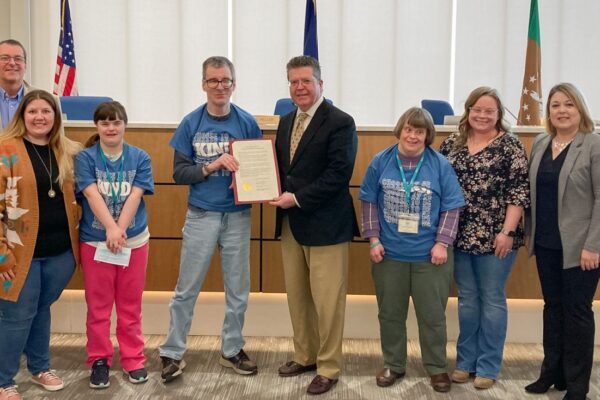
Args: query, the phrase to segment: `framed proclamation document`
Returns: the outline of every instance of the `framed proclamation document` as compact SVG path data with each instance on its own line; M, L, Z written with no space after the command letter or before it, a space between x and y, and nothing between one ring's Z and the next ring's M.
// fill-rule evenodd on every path
M268 202L277 197L281 194L278 170L274 144L271 139L234 140L230 145L231 153L239 162L239 169L233 175L233 186L235 202L237 204Z

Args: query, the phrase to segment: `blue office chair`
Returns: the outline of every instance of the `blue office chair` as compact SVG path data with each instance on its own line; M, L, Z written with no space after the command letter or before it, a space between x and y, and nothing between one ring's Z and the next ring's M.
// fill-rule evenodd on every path
M291 98L282 98L278 100L277 101L275 106L274 115L276 115L283 116L287 114L288 114L296 109L296 106L293 102Z
M112 101L112 98L99 96L66 96L64 97L60 97L62 112L67 115L67 120L93 120L93 114L98 105L103 102Z
M451 105L447 102L443 100L439 100L423 99L421 102L421 107L429 111L432 116L435 125L442 125L444 120L444 116L449 115L454 115L454 111Z
M277 100L275 107L274 114L275 115L283 116L292 112L296 110L296 106L290 98L284 98ZM332 100L328 98L324 98L329 104L333 104Z

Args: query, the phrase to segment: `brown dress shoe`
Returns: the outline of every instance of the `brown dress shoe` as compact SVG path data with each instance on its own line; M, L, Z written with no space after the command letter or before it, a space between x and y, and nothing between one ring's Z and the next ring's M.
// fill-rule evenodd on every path
M442 373L440 374L436 374L431 376L431 380L430 381L431 385L435 391L440 392L446 392L450 391L451 387L451 381L447 373Z
M376 376L376 380L377 386L382 387L387 387L393 385L395 381L403 377L406 373L398 373L388 368L383 368Z
M331 389L338 381L338 379L330 379L326 377L317 374L310 384L307 389L307 393L311 395L317 395L325 393Z
M294 361L288 361L278 369L279 376L284 377L291 377L299 375L308 372L317 370L316 364L304 365L298 363Z

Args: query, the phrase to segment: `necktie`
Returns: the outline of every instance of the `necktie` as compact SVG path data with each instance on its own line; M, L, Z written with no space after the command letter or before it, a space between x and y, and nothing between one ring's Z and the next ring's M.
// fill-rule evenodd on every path
M291 137L290 146L290 160L293 159L295 153L300 140L304 132L304 122L308 116L308 113L301 112L296 119L296 124Z

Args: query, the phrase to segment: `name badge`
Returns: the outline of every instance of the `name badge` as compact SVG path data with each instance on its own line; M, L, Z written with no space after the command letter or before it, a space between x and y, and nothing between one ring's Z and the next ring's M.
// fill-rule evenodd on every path
M400 213L398 221L398 232L403 233L418 234L419 226L419 213Z
M102 262L110 264L118 265L124 267L128 267L131 255L131 248L123 247L121 252L115 254L110 251L107 247L105 243L99 243L96 249L94 257L94 261Z

